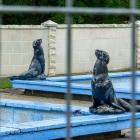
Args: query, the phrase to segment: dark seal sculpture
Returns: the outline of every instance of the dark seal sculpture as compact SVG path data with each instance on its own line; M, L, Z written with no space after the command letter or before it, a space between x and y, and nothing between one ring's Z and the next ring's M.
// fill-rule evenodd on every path
M95 53L97 59L94 66L93 71L93 78L91 82L92 92L92 100L93 104L90 108L89 106L89 110L91 113L100 114L113 114L126 112L131 111L131 104L130 104L124 100L116 97L116 95L111 81L109 78L107 65L109 62L110 58L108 53L104 51L100 50L96 50ZM138 105L136 105L136 111L139 112L140 112L140 106Z
M44 73L45 69L45 61L43 49L41 45L42 41L42 39L38 39L34 41L33 42L34 55L33 57L30 65L28 71L27 71L23 73L18 76L13 76L9 79L14 80L18 79L21 80L42 80L46 79L46 77Z

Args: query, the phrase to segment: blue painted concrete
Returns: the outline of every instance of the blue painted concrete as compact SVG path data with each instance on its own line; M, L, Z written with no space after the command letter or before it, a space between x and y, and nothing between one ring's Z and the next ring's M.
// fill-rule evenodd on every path
M118 72L116 73L109 73L109 76L112 78L127 77L131 77L131 72ZM79 80L85 80L89 79L89 81L92 77L93 76L89 74L87 75L79 75L71 76L71 80L74 81L81 79ZM61 82L65 82L67 80L66 76L61 76L57 77L48 77L47 80L54 81L59 82L57 81ZM136 71L136 76L140 76L140 71Z
M36 102L20 100L15 100L5 99L1 98L0 105L1 106L11 107L28 109L40 110L49 111L55 111L66 112L66 106L62 104L55 104L43 102L37 102L36 100ZM71 110L73 113L80 109L80 112L84 115L89 115L88 108L85 107L73 106L72 105Z
M66 119L64 118L57 118L59 119L47 120L39 121L29 122L14 124L1 125L0 128L0 140L45 140L59 138L65 138L66 134ZM85 115L83 116L77 116L73 117L71 121L72 131L72 136L76 136L83 135L100 133L105 132L109 132L113 131L126 129L131 127L131 113L127 113L115 115L99 115L91 114L88 112L88 108L84 107L72 106L74 112L76 109L83 111ZM38 110L39 108L44 110L46 108L47 110L58 109L64 111L65 109L64 105L60 104L53 104L41 102L23 101L12 100L6 99L1 99L1 104L0 106L8 106L20 108L29 108L36 109ZM136 113L136 126L140 128L140 113Z
M62 76L64 77L49 77L45 80L41 81L36 81L20 80L16 80L12 81L12 84L14 88L18 88L34 90L47 91L53 92L60 93L66 93L66 77ZM121 79L118 78L131 78L131 73L129 72L121 72L119 73L110 73L110 77L115 80L115 79L119 79L120 81L120 82L114 83L114 87L117 95L117 97L127 99L131 99L131 83L129 79L127 82L123 81L121 82ZM89 85L80 84L76 83L72 83L71 89L71 93L75 94L86 95L91 95L91 86ZM92 75L80 75L78 76L72 76L71 79L73 81L79 81L77 80L84 81L91 80ZM136 94L136 99L139 100L140 100L140 87L138 84L140 84L140 71L137 71L136 74L137 77L139 77L137 84Z
M8 107L3 106L3 108L1 105L0 110L0 119L1 125L20 123L31 122L35 121L50 120L54 119L65 118L65 112L54 110L56 111L51 110L47 111L45 110L33 109L31 107L31 109L15 107ZM82 116L82 112L81 114L76 113L72 113L72 117L74 117L80 115Z

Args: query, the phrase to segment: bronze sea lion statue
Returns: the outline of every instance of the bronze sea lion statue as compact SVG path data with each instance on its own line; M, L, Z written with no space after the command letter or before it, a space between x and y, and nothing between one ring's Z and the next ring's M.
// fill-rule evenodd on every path
M43 49L41 45L42 41L42 39L38 39L34 41L33 42L34 55L33 57L30 65L28 70L27 71L23 73L18 76L13 76L9 79L14 80L42 80L46 79L46 77L44 73L45 69L45 61Z
M89 110L91 113L102 114L113 114L127 112L131 111L131 104L122 99L116 97L116 93L115 92L111 81L108 74L108 68L107 66L109 62L110 58L108 53L104 51L100 50L96 50L95 53L97 59L94 66L93 71L93 78L91 82L92 92L92 100L93 104L90 108L89 106ZM135 105L137 106L135 107L137 112L140 112L140 107L139 105Z

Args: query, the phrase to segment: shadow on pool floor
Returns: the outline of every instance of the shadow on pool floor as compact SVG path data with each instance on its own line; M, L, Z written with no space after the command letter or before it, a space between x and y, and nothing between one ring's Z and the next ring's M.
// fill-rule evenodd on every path
M130 131L129 130L125 130L125 132L124 130L121 134L120 131L113 132L109 133L111 132L99 134L93 135L88 135L84 136L74 137L73 140L130 140L131 136L130 138ZM137 129L137 136L140 132L140 129ZM140 140L140 136L138 136L137 139ZM60 140L65 140L63 139L57 139Z

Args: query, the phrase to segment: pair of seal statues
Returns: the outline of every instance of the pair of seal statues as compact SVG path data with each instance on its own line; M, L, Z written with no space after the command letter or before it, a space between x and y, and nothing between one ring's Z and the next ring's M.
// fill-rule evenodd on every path
M31 63L28 70L24 72L18 76L13 76L9 79L13 80L17 80L15 79L22 80L42 80L46 79L46 77L44 73L45 69L45 61L43 49L41 45L42 43L42 39L38 39L34 41L33 40L33 45L34 53Z
M108 74L108 68L107 66L110 60L109 54L107 52L100 50L96 50L95 53L97 59L94 66L93 71L93 78L91 82L92 92L92 100L93 104L90 108L89 106L89 110L91 113L104 114L108 114L121 113L131 111L132 106L129 103L122 99L116 97L116 95L111 81ZM42 43L42 39L38 39L34 41L33 42L34 55L33 57L30 65L28 70L18 76L13 76L12 75L11 80L17 80L15 79L24 80L42 80L46 79L46 75L44 74L45 68L45 61L43 49L41 45ZM138 105L136 105L136 111L140 112L140 106Z
M132 107L131 104L122 99L116 97L116 94L111 81L108 74L108 68L107 66L110 60L109 54L107 52L100 50L96 50L95 53L95 55L97 59L94 66L93 71L93 78L91 82L92 92L92 100L93 104L90 108L89 106L89 110L91 113L104 114L111 114L127 112L131 111ZM137 112L140 112L140 106L138 105L135 106Z

